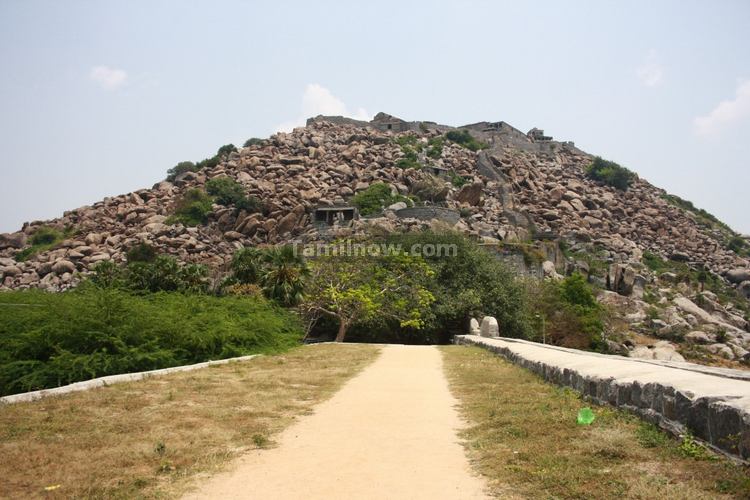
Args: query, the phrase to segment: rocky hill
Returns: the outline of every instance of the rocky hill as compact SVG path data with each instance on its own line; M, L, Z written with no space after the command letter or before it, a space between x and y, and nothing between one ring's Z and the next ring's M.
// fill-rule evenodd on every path
M628 328L674 342L673 335L695 333L693 344L705 344L728 360L742 359L750 345L746 299L750 294L749 241L704 212L635 176L626 191L592 179L586 172L593 158L570 142L555 141L536 128L526 134L503 122L485 122L454 128L430 122L408 122L380 112L371 123L336 117L317 117L290 133L280 133L226 154L199 171L183 173L153 186L72 210L57 219L26 223L19 232L0 235L0 289L39 287L54 291L70 288L100 261L125 262L127 250L143 241L186 262L203 263L220 273L238 247L289 242L319 242L380 232L447 226L481 238L501 256L522 255L527 271L537 269L551 277L578 269L609 290L601 299L622 309ZM214 204L205 223L191 228L170 219L181 199L193 188L203 189L209 179L227 176L241 183L247 195L261 200L261 212ZM378 213L361 216L352 207L353 197L379 182L388 185L395 202ZM665 340L636 355L671 357L675 346ZM620 337L617 349L635 349L635 343ZM699 276L700 286L680 275L681 270ZM46 231L52 234L47 241L35 236Z

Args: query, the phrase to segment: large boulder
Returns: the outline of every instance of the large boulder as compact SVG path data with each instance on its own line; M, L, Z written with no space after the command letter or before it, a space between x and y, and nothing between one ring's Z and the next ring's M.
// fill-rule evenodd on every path
M494 317L486 316L482 319L480 329L480 335L483 337L499 337L499 327L497 321Z
M305 207L302 205L297 205L292 211L280 219L278 223L275 227L278 234L283 235L292 231L297 226L305 212Z
M607 278L607 288L620 294L626 296L630 296L633 292L634 287L636 283L636 272L631 268L618 263L610 265Z
M155 236L160 236L166 234L170 231L170 226L163 223L156 222L147 224L142 228L147 232L152 234ZM87 243L88 243L88 238L86 239Z
M738 284L746 281L750 281L750 269L743 269L735 269L731 270L726 273L726 278L732 283Z
M14 265L10 265L8 266L0 266L0 279L7 277L14 277L20 275L22 272L20 268Z
M542 268L545 278L550 278L556 280L560 280L564 277L558 273L557 273L555 265L552 261L547 260L542 263Z
M104 239L102 235L98 233L89 233L85 238L85 243L88 245L97 245L102 243L103 239Z
M666 341L658 341L653 346L639 345L632 350L629 355L630 357L640 359L647 359L669 361L676 361L683 362L685 361L684 357L677 352L674 345Z
M52 271L58 276L66 273L73 273L76 271L76 267L73 263L68 260L61 259L54 263L52 267Z
M476 206L480 203L483 187L483 183L479 181L470 184L464 185L454 197L454 200L460 203L465 203L472 206Z
M669 343L664 341L660 341L655 344L653 350L653 355L655 360L674 361L684 362L685 360L683 356L677 352L675 346Z
M471 318L470 323L469 330L469 334L472 335L480 335L481 332L479 323L475 318Z
M18 232L14 233L6 233L0 234L0 250L8 248L12 248L19 249L23 248L26 244L27 238L26 234L22 232Z
M701 308L691 300L685 297L677 297L672 301L678 308L686 313L691 314L704 321L705 322L712 323L716 322L715 318L714 318L707 312Z

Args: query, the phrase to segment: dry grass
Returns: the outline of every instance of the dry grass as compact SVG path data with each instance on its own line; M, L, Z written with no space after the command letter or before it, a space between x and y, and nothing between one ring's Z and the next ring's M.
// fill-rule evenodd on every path
M750 498L750 480L747 469L734 465L699 448L698 459L689 457L687 451L695 452L695 448L687 447L653 427L624 412L583 402L574 392L549 385L537 376L477 347L445 346L443 350L446 370L454 393L461 402L461 409L470 426L463 433L473 465L491 481L496 495L526 498L686 498ZM577 410L590 405L598 417L590 427L576 424Z
M310 412L314 405L333 394L342 384L376 357L378 347L359 345L320 345L296 348L289 353L130 383L35 402L0 407L0 498L128 498L173 497L183 492L193 474L218 470L229 460L249 448L273 446L272 437L299 416ZM58 486L47 492L45 487Z

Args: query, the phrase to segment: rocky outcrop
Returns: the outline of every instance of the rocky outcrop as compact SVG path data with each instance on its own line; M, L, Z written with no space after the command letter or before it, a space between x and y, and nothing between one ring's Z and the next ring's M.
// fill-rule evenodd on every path
M58 219L28 223L17 233L0 235L0 257L13 261L2 265L0 288L21 288L37 286L56 291L73 286L100 261L124 262L128 248L144 241L182 260L222 268L239 246L292 242L314 242L365 235L370 225L381 231L410 230L431 227L432 221L409 216L395 217L392 209L384 214L327 228L311 223L315 207L346 205L354 194L379 181L388 184L395 195L418 195L429 208L446 209L452 214L445 224L490 243L524 241L533 237L562 238L569 242L594 245L601 250L601 258L615 265L610 271L610 289L640 297L640 273L636 267L644 251L702 264L716 274L725 276L746 294L750 294L749 262L723 247L723 235L698 223L692 214L666 203L662 191L639 179L625 192L591 181L583 174L592 157L570 144L552 141L538 144L487 123L468 127L473 133L493 147L477 153L447 141L439 159L420 157L428 168L406 169L397 166L404 153L393 138L401 133L416 134L422 144L451 128L431 123L408 122L407 132L384 131L382 124L320 118L290 133L279 133L260 144L237 150L210 169L183 174L173 182L162 181L149 188L109 198L65 213ZM176 202L188 189L203 188L207 180L220 176L231 176L264 205L262 214L215 205L207 224L193 228L167 223ZM49 250L18 263L14 258L18 251L28 247L28 238L42 225L69 231L70 237ZM432 172L449 172L472 182L459 188Z

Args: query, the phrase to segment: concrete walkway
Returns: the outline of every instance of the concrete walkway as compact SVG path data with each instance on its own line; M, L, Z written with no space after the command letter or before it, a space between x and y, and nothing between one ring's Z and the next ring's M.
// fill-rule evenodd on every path
M315 413L298 421L277 438L278 446L268 450L255 450L239 459L232 470L212 477L185 498L206 499L472 499L484 498L485 482L472 473L455 431L463 425L454 407L457 403L450 393L442 368L441 354L434 346L386 346L376 361L348 383L331 399L317 407Z
M634 359L613 355L606 355L551 346L514 339L494 338L467 335L456 337L457 342L482 346L499 354L510 360L539 374L547 380L556 384L571 387L598 402L619 407L636 412L648 420L659 424L675 433L681 433L687 429L699 438L725 453L745 459L750 458L750 382L747 371L706 367L686 362L664 362Z

